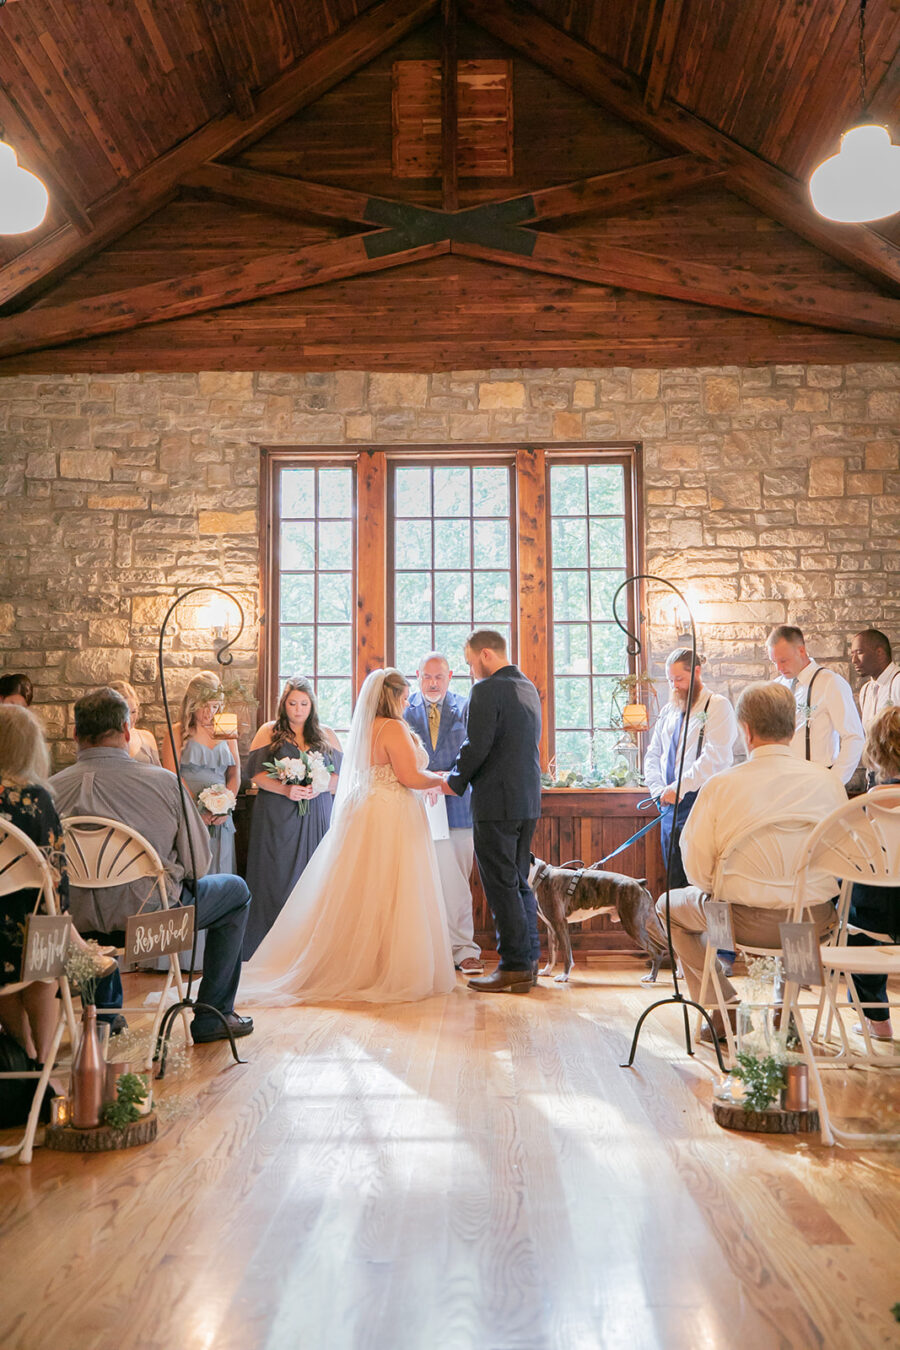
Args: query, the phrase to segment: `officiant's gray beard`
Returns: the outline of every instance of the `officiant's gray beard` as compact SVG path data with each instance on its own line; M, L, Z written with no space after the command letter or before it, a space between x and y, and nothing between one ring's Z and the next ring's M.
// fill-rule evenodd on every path
M673 688L670 693L670 697L669 702L682 711L687 705L687 691L681 691ZM695 707L702 693L702 688L699 682L695 682L694 689L694 695L691 707Z

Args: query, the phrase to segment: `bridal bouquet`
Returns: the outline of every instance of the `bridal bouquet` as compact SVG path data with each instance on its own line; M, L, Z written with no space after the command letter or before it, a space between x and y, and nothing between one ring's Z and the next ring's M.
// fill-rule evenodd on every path
M232 812L236 804L236 795L223 784L212 784L198 794L197 800L201 808L207 811L214 816L224 815Z
M328 789L331 775L334 771L334 765L326 760L324 754L318 751L300 751L298 757L285 757L264 763L264 767L270 776L285 784L311 785L316 796ZM308 812L309 799L303 799L298 802L298 813L302 816Z

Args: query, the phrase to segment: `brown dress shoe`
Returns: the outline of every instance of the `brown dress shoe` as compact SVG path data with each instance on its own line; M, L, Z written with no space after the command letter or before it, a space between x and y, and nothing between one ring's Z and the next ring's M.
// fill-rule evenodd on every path
M528 994L533 985L532 969L521 971L505 970L498 967L491 975L473 979L468 981L468 987L481 992L508 992L516 994Z

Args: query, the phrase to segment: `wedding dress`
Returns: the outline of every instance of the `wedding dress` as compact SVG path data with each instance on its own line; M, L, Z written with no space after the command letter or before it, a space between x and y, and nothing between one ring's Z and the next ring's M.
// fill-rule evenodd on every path
M411 1001L452 991L456 979L436 857L423 803L416 792L401 785L390 765L372 765L372 726L384 676L381 670L367 677L355 711L329 829L288 898L276 922L244 969L239 996L248 1006L277 1006L336 1000L378 1002ZM417 768L427 768L428 753L416 745Z

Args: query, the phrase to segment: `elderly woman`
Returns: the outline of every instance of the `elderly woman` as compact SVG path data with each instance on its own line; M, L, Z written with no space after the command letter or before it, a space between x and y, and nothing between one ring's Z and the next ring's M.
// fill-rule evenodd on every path
M215 717L224 707L224 693L217 675L211 672L203 672L189 682L182 704L181 718L173 728L182 781L193 796L209 829L212 853L211 873L233 873L235 869L234 824L230 813L215 814L198 802L199 794L208 788L221 784L237 796L240 780L239 754L236 739L224 739L215 734ZM176 763L168 736L163 744L162 765L174 772Z
M138 762L160 765L160 759L156 740L152 733L138 728L137 723L140 716L141 706L135 689L127 680L111 681L108 687L122 695L128 705L131 736L128 745L129 755Z
M852 889L849 923L861 931L848 934L848 945L879 945L879 939L871 934L883 935L880 940L900 941L900 887L869 886L857 882ZM876 802L884 786L900 784L900 707L891 707L884 710L870 726L863 758L868 767L875 772L876 784L869 796ZM891 1040L893 1036L889 1007L883 1006L887 1001L887 975L852 975L857 995L863 1007L870 1036L874 1039ZM897 791L883 794L896 802Z

